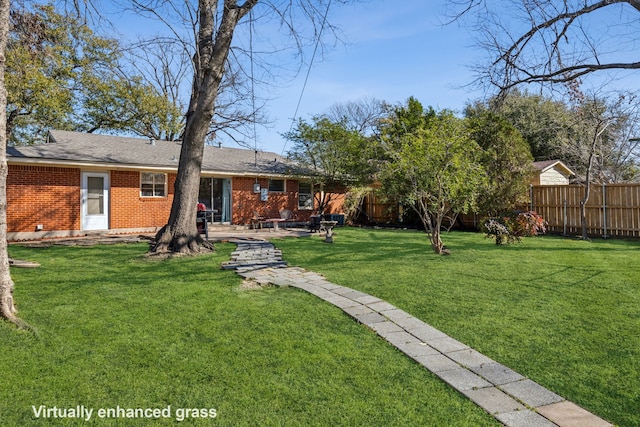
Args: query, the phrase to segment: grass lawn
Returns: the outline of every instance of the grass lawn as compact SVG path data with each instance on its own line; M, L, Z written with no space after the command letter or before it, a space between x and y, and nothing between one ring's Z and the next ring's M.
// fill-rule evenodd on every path
M586 242L554 237L528 238L518 245L498 247L480 234L464 233L446 233L442 238L453 254L447 257L433 255L425 235L419 232L344 228L336 231L333 245L326 244L319 238L275 241L288 262L324 274L330 281L374 295L399 307L470 346L619 426L640 426L640 242L614 240Z
M16 331L10 324L0 321L0 424L4 426L92 425L173 425L186 414L178 408L204 409L207 417L215 410L216 419L187 417L181 424L235 426L366 426L375 425L422 426L499 426L493 418L335 307L299 290L269 288L256 291L239 291L240 278L231 272L219 270L220 263L227 260L234 245L218 244L218 253L200 257L157 261L143 260L146 244L112 246L31 248L10 246L10 253L14 258L40 262L41 268L11 270L16 286L15 295L21 315L36 332ZM279 242L293 261L295 252L301 252L296 261L334 272L335 278L351 286L373 286L373 291L391 300L425 294L427 285L417 285L429 275L427 266L439 263L459 263L466 250L456 246L459 255L440 260L429 256L414 235L406 234L406 246L391 234L340 230L336 244L330 248L310 239ZM394 266L389 260L399 255L422 262L420 272L391 282L387 293L381 281L356 279ZM41 407L70 409L82 404L93 411L89 424L76 419L35 418L32 406ZM163 409L170 407L170 418L98 418L98 410ZM406 307L424 317L430 310L412 303ZM372 247L364 270L358 264L368 257L361 251L384 240L385 244ZM355 261L348 265L332 254L347 255ZM621 420L631 412L620 408ZM459 321L472 321L467 312ZM629 388L637 382L636 376L628 381Z

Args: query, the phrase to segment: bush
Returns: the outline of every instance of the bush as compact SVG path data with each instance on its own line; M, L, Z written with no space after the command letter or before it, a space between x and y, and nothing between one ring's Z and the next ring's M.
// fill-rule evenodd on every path
M496 245L508 244L520 241L522 237L527 237L546 233L547 222L538 214L532 211L526 212L520 212L516 211L511 213L485 220L483 224L483 230L488 238L494 238Z

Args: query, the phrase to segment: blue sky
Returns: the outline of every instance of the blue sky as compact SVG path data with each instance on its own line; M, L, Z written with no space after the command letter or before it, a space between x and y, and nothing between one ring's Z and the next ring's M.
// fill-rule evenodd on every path
M412 95L425 105L431 105L439 109L461 110L468 101L478 98L482 94L467 87L473 78L469 66L476 59L469 30L454 24L443 26L445 0L415 0L400 2L384 0L372 0L368 2L345 7L336 7L329 19L342 28L347 40L346 44L337 46L325 54L325 58L312 67L297 116L304 119L326 112L333 104L373 97L393 103L403 102ZM268 106L268 114L274 121L272 129L258 129L257 148L280 153L289 149L281 135L289 130L304 83L306 69L298 78L274 92Z
M327 20L340 28L346 42L327 49L322 57L315 60L297 112L296 107L302 92L307 69L303 69L295 79L256 88L257 97L268 97L265 113L271 120L270 127L257 126L257 139L245 140L245 144L262 150L285 154L290 147L281 135L291 129L293 118L308 119L314 115L325 113L334 104L360 100L364 98L374 98L394 104L402 103L413 95L424 105L461 111L467 103L482 98L484 94L470 86L474 78L470 66L482 62L484 52L475 47L471 30L456 23L445 25L447 0L364 0L345 7L334 0ZM626 10L624 5L594 16L588 23L589 32L600 36L608 42L610 51L625 58L635 52L635 38L625 42L617 36L629 33L627 21L635 18L636 14L621 13ZM168 30L164 24L138 18L128 12L111 16L125 37L147 36ZM595 86L606 84L610 87L622 85L623 89L640 90L639 72L615 72L594 79ZM279 44L267 22L266 43ZM522 24L516 19L507 18L510 25L516 27ZM304 56L308 59L313 51L313 46L305 48ZM244 35L237 32L234 40L241 44ZM238 146L233 142L224 140L223 146ZM279 77L282 73L278 70L272 70ZM626 50L619 51L620 46L626 46ZM284 64L283 69L287 70L290 64Z
M470 84L473 77L468 67L477 59L473 49L470 31L455 24L444 26L446 0L409 0L401 2L386 0L364 0L345 6L334 1L327 20L341 29L345 43L327 47L322 57L315 57L296 117L306 119L325 112L334 104L374 97L391 103L402 103L412 95L424 104L440 109L447 108L460 111L467 102L478 98L481 94L463 86ZM257 96L267 97L266 113L272 123L267 127L257 126L257 139L246 143L261 150L285 154L290 147L281 135L289 130L301 95L307 70L305 67L295 79L256 89ZM163 24L141 18L127 12L108 15L118 26L119 37L134 39L168 31ZM307 59L311 57L313 46L309 46L304 53ZM237 146L233 142L225 140L223 146ZM243 36L236 34L236 40Z

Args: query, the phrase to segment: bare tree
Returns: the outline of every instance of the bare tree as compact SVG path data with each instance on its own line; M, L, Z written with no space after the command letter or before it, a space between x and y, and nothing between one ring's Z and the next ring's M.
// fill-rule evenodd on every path
M338 103L331 106L326 116L334 122L340 122L344 121L349 129L360 133L365 136L370 136L376 133L380 126L380 121L389 116L392 108L387 102L373 98L365 98L355 101L351 101L344 103Z
M584 165L584 174L582 178L584 187L583 197L580 202L581 229L582 239L588 239L586 216L586 206L590 197L592 183L604 183L610 181L607 177L612 168L611 164L618 161L617 168L622 168L622 159L626 157L626 162L636 163L630 157L638 154L633 151L627 151L635 146L623 143L619 139L626 137L631 113L638 109L634 97L630 97L626 94L620 94L616 97L603 98L593 94L579 96L579 101L574 108L576 116L576 125L575 140L571 147L566 148L571 156Z
M17 317L17 312L13 298L13 294L14 284L11 277L9 263L7 247L7 228L6 211L7 207L6 188L6 184L8 169L6 154L7 137L6 134L6 114L7 96L4 79L5 61L5 50L7 43L9 28L9 22L10 0L0 0L0 316L18 325L22 324Z
M518 85L533 83L554 84L575 81L595 72L607 70L640 70L640 58L635 47L640 40L640 34L635 30L640 13L640 0L449 0L455 6L454 19L473 19L472 26L477 30L479 46L489 54L489 62L476 67L479 81L496 86L502 91L506 91Z
M592 178L591 176L593 167L597 154L597 150L598 144L601 140L603 135L616 118L606 116L606 106L596 100L590 100L581 107L581 113L584 117L584 122L588 128L586 135L587 150L580 150L587 154L587 166L584 181L584 190L583 197L580 202L581 233L584 240L588 240L588 234L586 216L586 205L590 197L591 184Z
M246 22L245 35L252 36L258 22L269 24L279 23L280 29L284 28L299 49L309 42L302 37L301 26L305 25L314 29L310 40L319 39L324 31L333 29L327 24L327 14L332 0L315 1L306 0L271 1L265 0L199 0L196 8L186 1L187 7L178 11L184 23L190 23L195 46L195 51L192 58L194 74L191 95L186 115L186 121L172 207L168 223L158 232L152 252L161 253L169 252L198 253L202 247L211 248L200 236L196 227L196 207L204 148L219 101L220 88L226 76L231 76L230 71L234 34L238 31L240 22ZM162 16L158 11L166 7L175 8L177 3L156 0L134 2L137 6L150 13ZM176 26L170 25L178 39L187 40L186 35ZM254 49L249 45L249 63L254 64ZM336 0L337 3L345 3L349 0ZM173 24L163 17L167 23Z
M640 178L640 135L640 106L637 95L633 93L625 92L618 94L617 101L610 106L612 110L609 114L616 119L609 131L608 140L603 142L598 149L599 153L595 166L596 174L595 178L597 182L604 183L635 182Z

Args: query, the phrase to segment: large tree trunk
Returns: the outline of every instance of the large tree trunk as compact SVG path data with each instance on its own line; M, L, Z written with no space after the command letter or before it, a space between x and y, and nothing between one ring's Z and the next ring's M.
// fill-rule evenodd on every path
M20 325L13 297L14 284L10 276L9 263L7 248L7 228L6 211L7 207L6 188L6 183L8 171L6 156L7 133L6 132L6 111L7 97L4 78L5 64L5 50L7 41L9 24L9 14L10 4L9 0L0 0L0 316L14 323Z
M208 244L204 242L197 229L196 216L201 167L208 121L204 126L204 135L200 135L202 126L197 124L187 121L187 127L181 149L181 153L171 212L168 224L161 229L156 236L156 243L152 251L159 252L196 253L200 251L201 247L210 248ZM205 116L200 120L206 120ZM202 116L207 114L198 114Z
M199 252L203 246L209 249L214 248L202 239L197 229L196 220L197 202L205 141L214 112L215 104L235 29L239 21L259 0L248 0L239 6L236 0L224 0L224 8L220 26L216 29L216 18L217 0L199 0L199 23L196 53L194 57L194 75L191 98L186 118L186 126L182 144L180 160L175 185L174 197L169 222L156 234L156 243L152 249L155 253L175 252L189 254Z

